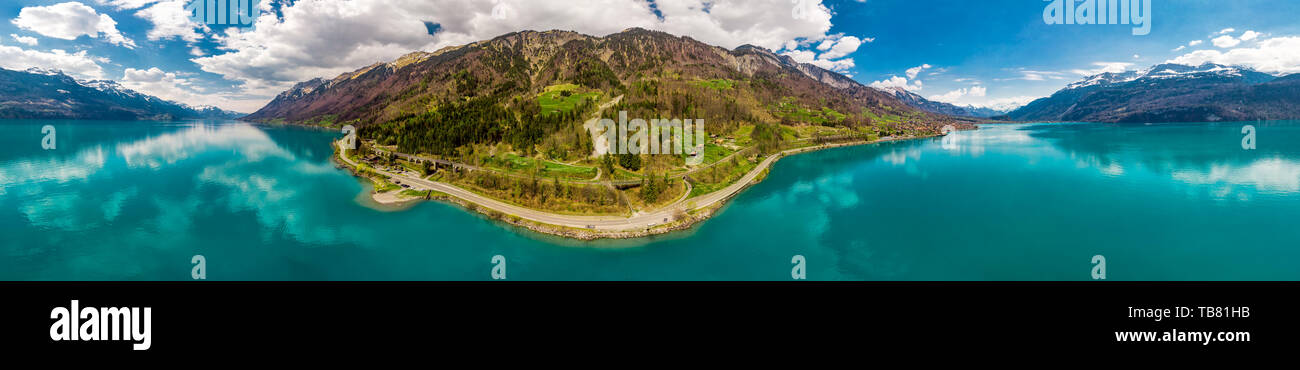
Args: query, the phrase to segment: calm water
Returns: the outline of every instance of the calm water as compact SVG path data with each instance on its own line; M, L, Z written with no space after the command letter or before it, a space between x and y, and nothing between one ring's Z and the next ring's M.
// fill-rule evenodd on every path
M1106 255L1110 280L1300 280L1300 122L1257 123L1258 150L1241 150L1241 123L1137 125L1078 124L986 127L948 137L829 150L783 159L764 182L744 192L722 214L689 232L643 240L587 243L558 240L497 224L443 203L422 203L401 212L377 211L356 200L365 190L359 181L329 163L331 132L294 128L262 128L234 122L182 122L0 121L0 280L189 280L191 255L206 255L209 280L487 280L493 255L505 255L511 280L789 280L792 254L806 256L810 280L1089 280L1092 255ZM41 127L47 123L57 127L57 150L41 150Z

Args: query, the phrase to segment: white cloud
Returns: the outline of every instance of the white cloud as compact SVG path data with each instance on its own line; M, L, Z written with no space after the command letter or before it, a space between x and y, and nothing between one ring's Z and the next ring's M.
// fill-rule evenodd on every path
M1236 31L1235 28L1226 28L1222 30L1214 34L1219 35L1235 32Z
M195 91L191 88L192 82L188 79L179 77L176 73L163 71L155 66L145 70L127 67L119 82L125 87L147 94L169 100L193 104L196 100Z
M1187 44L1187 46L1192 47L1198 46L1204 42L1204 40L1193 40Z
M810 63L824 69L843 73L844 72L855 67L855 61L851 58L846 58L832 61L819 58Z
M1261 34L1257 32L1252 30L1248 30L1243 33L1239 38L1242 41L1248 41L1253 40L1259 37Z
M46 52L24 49L14 46L0 45L0 67L13 70L23 70L33 67L38 67L48 69L58 69L73 77L81 79L101 79L104 75L102 68L97 62L104 60L89 56L84 50L76 53L67 53L66 51L57 49Z
M1213 39L1212 44L1220 48L1231 48L1236 46L1242 42L1229 35L1225 35Z
M1032 81L1061 80L1066 79L1066 73L1051 71L1030 70L1028 69L1021 68L1014 70L1021 76L1012 78L1003 78L995 79L995 81L1019 80Z
M204 105L213 105L244 112L250 112L260 107L261 99L250 99L239 94L209 94L195 84L193 80L175 72L167 72L155 67L147 69L137 69L128 67L119 81L123 86L136 91L168 100L184 103L195 106Z
M1039 98L1036 97L1026 96L1014 96L1002 98L992 99L981 102L971 103L970 105L977 107L989 108L1004 111L1010 111L1023 106Z
M789 0L661 0L653 3L663 18L658 17L647 2L640 0L592 0L580 7L566 1L534 1L512 0L487 1L465 0L403 1L399 0L343 1L302 0L280 7L280 18L265 10L251 29L228 28L226 33L211 36L220 45L213 55L191 59L204 70L241 83L245 92L270 97L297 82L317 77L330 77L381 61L388 61L415 50L433 51L448 46L466 44L521 30L570 30L599 37L634 27L660 30L730 49L747 43L778 51L828 41L832 12L818 1L800 1L797 13ZM852 53L861 45L861 38L841 36L819 57L809 61L822 67L841 71L853 67L853 60L832 58ZM424 22L437 23L441 30L429 36ZM267 10L266 0L260 5Z
M907 78L896 76L890 76L890 78L884 80L872 82L869 86L879 89L883 89L900 88L912 91L919 91L923 89L923 83L920 81L912 81L910 84Z
M1002 111L1010 111L1023 106L1037 99L1036 97L1028 96L1016 96L996 98L990 98L986 87L977 84L966 88L961 88L942 94L932 96L928 98L929 100L948 103L960 106L969 106L979 108L987 108Z
M22 8L19 13L11 22L20 28L32 31L44 36L67 40L73 40L82 35L86 35L93 38L102 37L110 43L130 48L135 48L134 42L122 35L116 27L116 23L108 14L99 14L92 8L80 2L65 2L48 6L36 6Z
M845 57L855 52L862 44L862 39L854 36L834 35L822 41L815 49L824 51L819 55L809 50L801 50L796 48L786 47L787 51L781 54L790 56L800 63L809 63L824 69L843 73L855 66L854 59Z
M94 0L101 5L108 5L118 10L124 10L137 9L149 4L155 3L161 0Z
M840 58L856 52L862 43L860 39L854 36L845 36L840 38L830 50L819 56L822 59L831 60Z
M1172 59L1167 62L1191 65L1198 65L1208 62L1227 65L1237 65L1249 67L1261 72L1279 74L1300 73L1300 36L1289 36L1263 39L1255 43L1253 47L1240 47L1225 51L1213 50L1199 50Z
M1118 73L1126 71L1130 67L1134 65L1134 63L1122 62L1096 62L1092 64L1098 68L1090 69L1075 69L1070 72L1083 76L1091 76L1103 73Z
M149 21L154 25L145 36L150 40L177 38L189 42L194 42L202 38L202 34L195 29L207 29L203 25L193 22L189 17L190 13L184 9L187 0L171 0L159 2L134 13L135 16Z
M811 51L805 50L794 50L783 53L783 55L789 56L795 61L799 63L812 63L816 58L816 53Z
M931 96L929 99L933 101L952 103L958 103L968 97L982 97L986 96L987 90L985 87L977 85L969 88L960 88L943 94Z
M20 36L16 34L9 35L16 41L25 45L34 46L38 45L38 41L35 37L25 36Z
M923 65L907 69L906 72L908 79L915 79L919 74L923 70L931 68L932 66L928 64L923 64Z
M1174 49L1175 52L1180 51L1186 49L1186 46L1184 45L1180 45L1180 46Z

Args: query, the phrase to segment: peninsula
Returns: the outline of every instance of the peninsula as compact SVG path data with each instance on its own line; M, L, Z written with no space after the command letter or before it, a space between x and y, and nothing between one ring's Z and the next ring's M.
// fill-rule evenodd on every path
M375 182L376 199L385 202L444 198L499 220L541 232L581 239L637 237L687 228L715 213L726 201L767 174L772 163L787 155L829 147L942 135L948 130L973 128L975 120L928 112L839 74L749 45L729 50L661 32L634 28L599 38L567 31L519 32L434 52L417 52L335 77L299 83L245 120L351 129L355 133L336 144L339 163ZM608 122L619 121L617 132Z

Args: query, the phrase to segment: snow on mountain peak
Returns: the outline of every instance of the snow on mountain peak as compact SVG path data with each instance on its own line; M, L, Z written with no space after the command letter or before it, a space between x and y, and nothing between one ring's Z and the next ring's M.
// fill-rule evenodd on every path
M1221 77L1243 77L1246 72L1255 72L1247 68L1207 63L1197 66L1166 63L1135 71L1127 71L1118 73L1110 72L1089 76L1080 81L1067 85L1065 89L1074 89L1092 86L1125 83L1145 79L1197 78L1214 76Z
M43 75L52 76L63 75L62 71L58 69L50 69L38 67L31 67L27 69L26 68L25 72L35 74L39 74Z

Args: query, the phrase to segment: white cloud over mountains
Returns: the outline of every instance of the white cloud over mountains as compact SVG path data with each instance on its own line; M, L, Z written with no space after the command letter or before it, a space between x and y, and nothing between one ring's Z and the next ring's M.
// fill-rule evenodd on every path
M832 11L819 0L589 0L579 1L485 0L434 0L430 1L374 0L359 1L305 0L278 3L273 13L271 0L260 0L261 14L252 28L225 28L221 34L191 20L184 8L186 0L86 0L23 8L12 22L20 28L49 37L72 40L84 35L132 49L137 45L118 30L116 21L85 3L130 14L151 24L144 35L149 41L178 40L186 42L199 68L236 83L241 106L224 106L229 109L252 111L294 83L317 77L330 77L418 50L432 51L449 46L466 44L521 30L569 30L601 37L633 27L659 30L727 48L753 44L829 70L845 72L856 65L851 55L875 39L854 35L830 34ZM104 78L96 60L83 52L35 51L9 47L2 52L16 57L1 63L12 66L29 64L60 69L80 78ZM138 90L162 95L183 90L168 89L156 84L178 84L185 79L163 79L144 85L137 81ZM216 44L216 50L192 48L207 37ZM136 73L152 70L130 69Z
M1242 42L1229 35L1225 35L1212 39L1211 41L1214 46L1221 48L1230 48L1236 46Z
M987 88L980 85L974 85L967 88L959 88L940 95L935 95L928 98L929 100L953 104L959 106L970 106L980 108L988 108L1001 111L1010 111L1023 106L1037 99L1036 97L1028 96L1014 96L999 98L989 98Z
M801 43L792 40L780 48L786 50L780 53L789 56L797 62L812 64L824 69L843 73L855 66L854 59L846 56L857 51L865 40L854 36L831 35L819 43L815 50L821 51L820 55L812 50L799 49Z
M895 88L900 88L914 92L923 90L923 82L916 79L922 71L932 68L931 64L922 64L922 65L910 68L905 71L906 78L893 75L886 79L870 83L869 86L879 89L887 90Z
M155 3L134 13L135 16L150 21L153 26L145 35L150 40L155 40L175 38L190 42L196 42L204 36L198 30L204 30L205 26L194 22L189 18L189 14L185 9L186 0L169 0Z
M104 62L108 60L90 56L83 50L72 54L58 48L47 52L41 51L24 49L16 46L0 45L0 67L13 70L23 70L33 67L38 67L46 69L57 69L73 77L81 79L100 79L104 77L104 71L98 62Z
M444 47L466 44L521 30L570 30L598 37L635 27L659 30L728 48L751 44L783 53L799 61L842 72L855 65L850 55L870 40L852 36L829 34L832 13L817 0L660 0L651 5L642 0L589 0L584 3L511 0L485 1L466 0L410 1L391 0L349 1L302 0L281 8L279 18L265 8L252 29L229 28L224 34L213 35L220 52L192 59L204 70L241 83L245 93L270 97L297 82L317 77L330 77L382 61L389 61L415 50L433 51ZM430 36L426 23L437 24L437 32Z
M118 82L125 87L146 94L173 101L184 103L195 106L210 105L231 109L226 107L241 107L257 105L253 109L259 108L264 101L260 98L250 98L240 94L209 93L203 88L196 84L191 74L164 71L156 67L145 69L137 69L127 67ZM241 110L245 113L251 113L253 110Z
M917 80L909 82L907 78L896 76L890 76L890 78L870 83L869 86L879 89L883 89L886 90L894 88L900 88L911 91L919 91L923 89L923 85L922 81Z
M1070 71L1081 76L1091 76L1103 73L1120 73L1126 71L1135 65L1134 63L1124 62L1096 62L1092 65L1097 68L1087 69L1075 69Z
M80 2L65 2L47 6L35 6L22 8L18 16L10 22L22 29L29 30L47 37L69 40L73 40L83 35L93 38L102 38L107 42L129 48L135 48L135 42L125 37L116 27L116 21L107 14L100 14L94 9Z
M1198 50L1173 58L1167 62L1191 65L1199 65L1207 62L1228 65L1237 65L1249 67L1261 72L1279 74L1300 73L1300 36L1287 36L1262 39L1255 41L1253 45L1239 47L1224 51L1218 50Z
M928 64L923 64L923 65L907 69L906 72L908 79L915 79L919 74L923 70L931 68L932 66Z
M961 88L947 92L949 93L931 96L929 99L935 101L953 103L959 102L967 97L982 97L986 96L987 90L984 86L976 85L968 88Z

